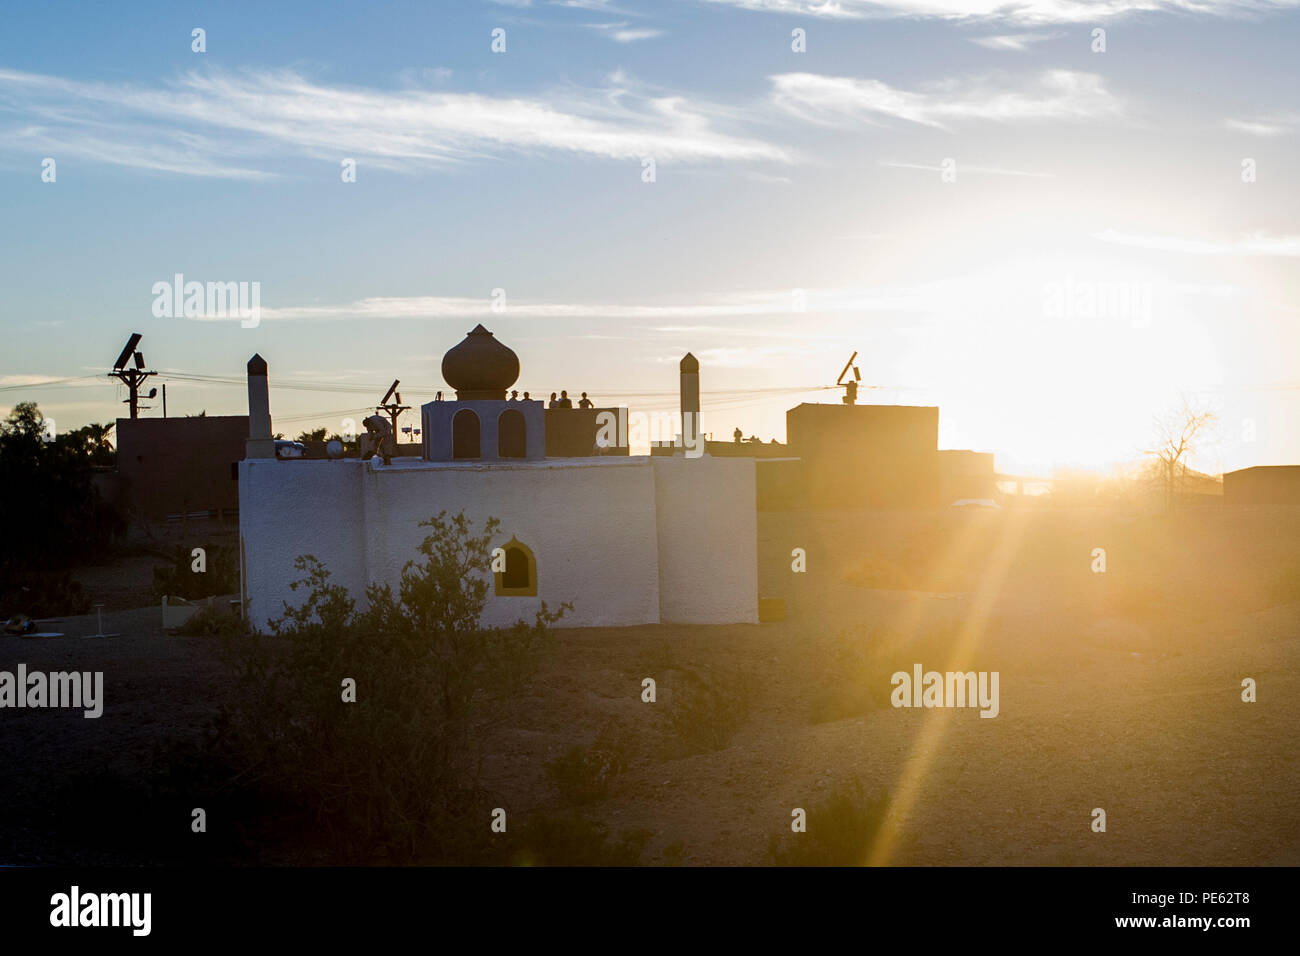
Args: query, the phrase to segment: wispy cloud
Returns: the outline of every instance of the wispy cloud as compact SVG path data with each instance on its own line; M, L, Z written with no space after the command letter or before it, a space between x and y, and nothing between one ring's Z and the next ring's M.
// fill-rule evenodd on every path
M1089 23L1136 13L1174 13L1216 16L1244 16L1300 7L1300 0L703 0L750 10L839 19L873 19L896 18L968 21L999 21L1025 25Z
M595 23L583 24L587 28L593 30L619 43L630 43L662 36L665 31L655 28L631 26L627 20L617 22Z
M654 158L681 161L791 161L790 152L778 145L722 129L726 111L676 95L651 95L616 77L608 89L565 88L543 98L499 96L420 89L389 90L324 85L291 71L192 72L159 87L88 82L0 69L0 107L10 118L0 124L0 141L31 148L47 146L105 162L200 176L252 177L268 175L271 162L291 157L321 159L357 158L382 169L418 169L509 152L563 152L610 159Z
M703 295L689 301L645 304L618 302L594 303L509 300L503 313L493 308L492 299L449 296L371 297L344 303L261 307L261 319L265 321L317 320L413 319L417 320L515 318L542 319L617 319L659 323L676 319L700 319L788 314L797 311L813 313L844 312L917 312L933 306L926 290L918 287L877 287L845 289L765 289ZM222 319L200 317L194 321L222 321Z
M989 49L1003 51L1026 52L1032 44L1059 37L1060 33L1019 33L1013 34L990 35L971 38L971 42Z
M1108 90L1103 79L1095 74L1065 70L1050 70L1029 78L997 76L944 81L921 91L901 90L876 79L829 76L807 73L782 74L771 77L773 100L781 109L810 121L837 127L893 119L944 129L965 121L992 121L1001 122L1096 119L1123 115L1124 102Z
M1225 127L1235 131L1263 137L1272 137L1292 133L1300 124L1300 114L1266 114L1244 118L1230 118L1224 121Z
M1110 243L1153 250L1205 255L1275 256L1286 257L1300 256L1300 235L1278 236L1271 237L1258 234L1233 240L1210 240L1171 236L1126 234L1112 229L1092 234L1093 238Z
M1055 178L1054 174L1038 172L974 165L958 164L956 171L962 175L970 173L980 174L1049 179ZM940 173L944 171L942 167L934 165L882 161L877 164L882 167L906 169L914 169Z

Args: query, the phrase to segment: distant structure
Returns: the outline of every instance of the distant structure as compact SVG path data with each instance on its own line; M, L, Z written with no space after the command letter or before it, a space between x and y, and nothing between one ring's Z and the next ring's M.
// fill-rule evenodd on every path
M937 452L939 412L938 407L803 403L787 412L787 435L790 453L802 460L802 479L809 508L931 508L941 503L939 458Z
M553 609L566 600L574 605L562 626L621 626L666 622L692 624L758 623L755 463L752 458L665 456L596 455L599 408L544 408L540 401L506 399L520 372L518 356L480 324L443 356L442 371L456 398L422 405L423 457L280 461L251 453L258 435L271 433L265 363L249 363L249 455L240 467L241 587L251 621L261 628L292 599L298 555L314 554L360 602L370 582L396 582L427 531L418 523L441 511L465 513L476 530L491 516L501 523L492 545L500 567L487 576L489 591L481 622L494 627L532 619L543 600ZM581 449L571 457L551 455L553 425ZM682 385L684 402L691 392L684 359ZM693 406L681 410L698 414L698 383Z
M1300 505L1300 465L1283 466L1256 466L1225 473L1223 477L1224 504L1232 506L1277 505Z
M172 516L206 512L216 517L233 516L238 508L237 463L244 458L250 428L248 416L203 416L172 418L117 419L115 427L120 504L134 519L159 520Z
M128 387L129 397L123 402L129 406L129 419L139 418L139 392L143 384L148 378L157 375L154 371L145 370L145 363L142 353L136 349L142 337L141 333L132 333L109 374L123 382ZM152 400L158 392L155 387L145 397ZM129 367L127 363L134 360L134 367Z

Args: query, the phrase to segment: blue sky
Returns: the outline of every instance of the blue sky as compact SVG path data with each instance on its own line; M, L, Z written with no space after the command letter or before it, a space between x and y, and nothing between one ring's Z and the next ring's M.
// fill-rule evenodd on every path
M7 10L0 40L1 321L9 346L0 359L0 405L35 398L62 428L114 417L121 394L99 374L132 330L168 388L170 414L243 412L238 376L255 350L270 362L276 427L290 434L319 423L335 429L399 377L408 402L440 389L439 356L480 320L521 355L521 387L538 395L563 388L650 411L675 405L676 362L688 348L701 358L707 430L784 437L784 409L800 400L838 401L828 386L855 349L869 400L941 405L941 445L997 451L1002 468L1105 464L1134 456L1149 438L1152 418L1188 395L1220 412L1220 436L1199 464L1208 469L1300 461L1297 135L1300 131L1300 2L992 0L571 2L531 3L46 4ZM260 282L262 318L254 329L232 319L155 317L153 285L179 272L188 280ZM356 160L357 182L342 182L343 160ZM193 28L205 30L206 52L191 50ZM492 30L505 30L505 52L492 52ZM504 289L504 312L490 311L493 289ZM55 181L42 181L44 159L55 159ZM805 31L806 51L792 50L793 30Z

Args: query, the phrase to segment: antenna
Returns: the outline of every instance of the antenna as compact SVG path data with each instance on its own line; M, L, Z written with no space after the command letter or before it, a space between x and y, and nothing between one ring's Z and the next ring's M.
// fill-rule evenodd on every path
M138 418L139 408L140 388L147 379L158 373L146 370L144 356L136 349L142 337L141 333L132 333L108 376L117 378L125 384L129 390L129 398L122 403L129 405L130 419ZM156 388L149 391L145 398L153 398L157 393ZM128 368L127 363L133 359L135 368Z
M402 405L401 393L396 391L401 381L395 379L381 401L376 407L376 412L386 412L391 420L393 440L395 444L399 431L398 420L402 411L409 410L410 406ZM389 402L395 396L396 401Z
M842 398L842 402L847 405L855 405L861 375L859 368L853 364L859 352L854 351L835 382L837 386L842 386L845 390L845 394ZM853 373L853 380L845 382L845 377L851 369Z

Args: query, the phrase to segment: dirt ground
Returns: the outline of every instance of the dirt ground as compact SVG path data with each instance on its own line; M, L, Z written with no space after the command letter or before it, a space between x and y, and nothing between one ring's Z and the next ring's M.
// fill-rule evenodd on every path
M760 514L760 594L785 599L786 620L763 625L563 629L505 726L483 741L483 784L511 814L564 806L544 767L570 748L612 733L628 749L628 769L612 779L609 794L578 811L619 831L650 831L642 862L733 866L765 863L770 837L789 834L792 808L813 809L851 776L886 793L897 839L864 852L863 862L920 865L1300 865L1300 770L1296 758L1300 692L1300 509L1228 510L1218 507L1170 516L1138 516L1087 510L978 514ZM123 610L108 606L103 626L118 637L95 638L96 616L63 619L61 639L0 638L0 669L105 671L106 718L92 721L66 712L7 711L0 715L0 794L9 806L26 806L76 769L105 761L128 774L143 766L152 745L167 734L196 732L222 701L224 678L210 640L165 635L157 609ZM895 648L879 675L898 669L998 671L1000 714L983 720L976 709L893 709L886 676L871 677L873 701L841 717L816 711L817 700L858 689L844 657L887 641ZM745 684L747 713L723 748L679 756L673 750L672 709L687 671ZM78 858L45 823L6 813L0 825L0 862L54 862ZM136 566L118 567L120 593L130 595ZM1242 702L1242 679L1257 681L1257 703ZM646 676L659 684L655 703L640 699ZM1093 808L1106 810L1106 833L1091 830ZM794 548L807 552L807 571L791 570ZM1105 549L1106 571L1097 574L1095 548Z

